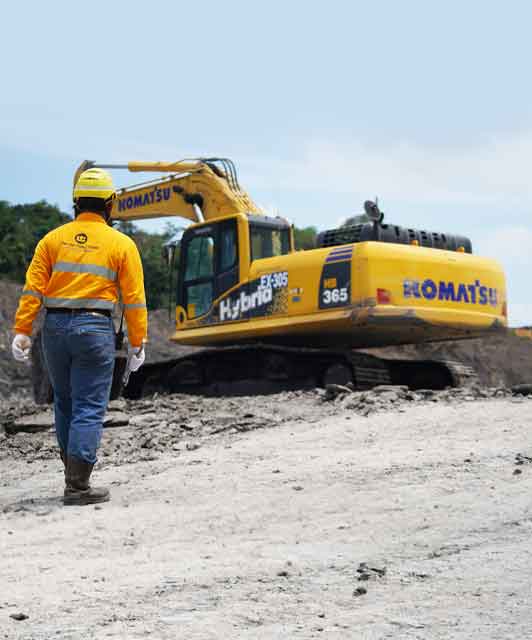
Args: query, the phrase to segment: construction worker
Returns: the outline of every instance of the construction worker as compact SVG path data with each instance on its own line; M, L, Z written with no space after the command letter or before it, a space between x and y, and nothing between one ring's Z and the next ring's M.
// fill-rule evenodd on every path
M144 344L147 334L147 316L141 260L135 243L128 237L108 225L115 192L111 176L103 169L91 168L80 173L73 192L75 219L48 233L38 244L27 273L15 320L12 352L16 360L25 360L29 357L33 322L42 305L47 309L41 337L44 357L54 392L55 425L60 454L65 466L64 505L92 504L109 500L109 491L105 488L90 487L89 481L101 437L103 421L110 393L115 359L115 333L111 313L121 295L128 332L128 369L135 372L145 360Z

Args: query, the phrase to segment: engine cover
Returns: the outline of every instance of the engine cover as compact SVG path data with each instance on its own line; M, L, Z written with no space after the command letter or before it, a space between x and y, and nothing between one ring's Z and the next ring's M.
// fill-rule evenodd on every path
M358 224L320 232L317 237L317 248L371 241L409 245L414 244L425 247L453 251L463 247L465 253L472 253L472 244L470 239L464 236L406 228L391 224L368 223Z

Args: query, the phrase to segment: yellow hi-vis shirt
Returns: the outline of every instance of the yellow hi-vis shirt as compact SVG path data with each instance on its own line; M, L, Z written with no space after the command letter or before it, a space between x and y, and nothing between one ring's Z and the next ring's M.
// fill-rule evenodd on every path
M38 244L26 275L26 280L16 315L14 329L16 333L31 335L33 322L42 305L49 308L113 310L121 294L130 345L138 348L147 338L147 317L142 264L137 247L129 237L108 226L101 215L86 212L78 215L76 219L48 233Z

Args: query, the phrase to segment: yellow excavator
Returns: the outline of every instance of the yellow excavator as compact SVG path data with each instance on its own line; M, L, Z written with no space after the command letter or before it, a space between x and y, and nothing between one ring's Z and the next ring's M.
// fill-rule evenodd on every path
M413 229L385 223L376 202L366 201L364 218L355 224L319 233L315 249L300 251L295 248L293 228L285 218L266 216L239 184L233 162L222 158L202 158L175 162L130 162L122 165L84 161L77 170L74 181L85 168L96 167L163 174L153 180L119 189L111 212L112 221L131 221L176 216L190 220L171 262L178 272L175 305L175 331L170 339L183 345L201 346L205 349L165 362L145 366L133 376L124 394L137 398L145 390L162 389L176 391L211 388L224 392L249 379L269 385L280 383L287 385L349 383L361 388L387 383L408 385L413 388L441 388L458 385L474 376L474 372L458 363L439 361L386 360L356 350L365 348L471 338L507 329L507 307L505 277L497 261L473 255L468 237Z

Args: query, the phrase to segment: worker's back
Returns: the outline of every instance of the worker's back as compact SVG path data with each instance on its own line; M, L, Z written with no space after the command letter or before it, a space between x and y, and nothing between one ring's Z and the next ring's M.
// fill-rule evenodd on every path
M44 252L45 262L52 272L45 292L45 306L63 306L61 300L76 298L97 299L109 304L102 304L100 308L111 308L118 299L117 282L125 255L134 243L130 238L107 225L102 217L95 213L82 213L74 220L50 232L41 242Z
M33 321L42 304L49 309L90 309L111 312L121 296L128 325L128 335L131 344L140 345L146 337L147 321L142 265L135 243L127 236L108 226L104 218L97 213L83 212L74 220L48 233L39 243L26 277L26 285L23 292L15 323L15 332L31 335Z

